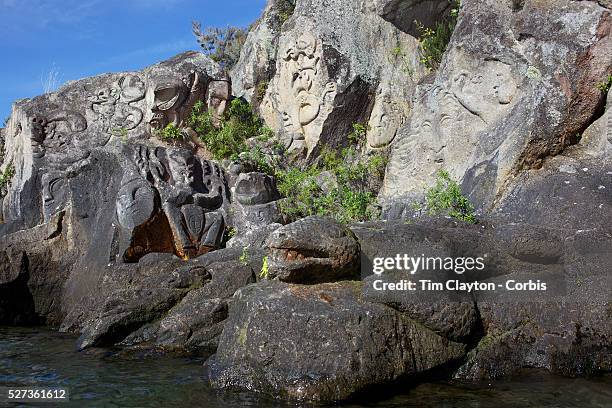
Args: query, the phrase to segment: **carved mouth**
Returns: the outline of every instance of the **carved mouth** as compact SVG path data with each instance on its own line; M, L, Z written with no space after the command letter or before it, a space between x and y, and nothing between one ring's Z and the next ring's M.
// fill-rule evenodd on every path
M159 113L155 113L149 123L152 128L156 129L160 129L164 127L165 125L165 119L163 114Z
M270 247L270 256L276 260L285 261L285 262L302 261L307 259L312 260L317 260L321 262L325 262L330 259L329 254L325 251L313 249L302 249L288 248Z

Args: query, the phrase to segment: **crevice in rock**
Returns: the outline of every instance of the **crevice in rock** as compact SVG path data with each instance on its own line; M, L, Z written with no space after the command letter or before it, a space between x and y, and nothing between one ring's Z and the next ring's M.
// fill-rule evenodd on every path
M42 324L43 320L37 313L33 296L28 286L28 282L30 278L30 271L29 260L26 253L22 251L19 263L19 273L16 279L5 284L0 284L0 324L22 326L34 326ZM3 262L5 267L11 268L16 266L12 266L7 262Z
M438 23L446 19L450 14L451 9L454 7L453 2L446 0L392 0L386 2L380 13L381 17L392 24L401 31L417 38L420 36L416 20L426 27L433 27Z
M122 256L125 263L136 263L144 256L150 253L175 253L171 228L167 218L161 210L150 220L145 224L134 229L130 244Z

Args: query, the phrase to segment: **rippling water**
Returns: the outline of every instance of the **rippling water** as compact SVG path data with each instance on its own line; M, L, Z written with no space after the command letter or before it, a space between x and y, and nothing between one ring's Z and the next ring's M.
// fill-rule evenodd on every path
M110 351L98 350L78 353L73 349L75 337L43 329L15 328L0 328L0 386L66 387L69 391L70 402L59 404L60 407L217 407L282 407L293 406L247 393L221 393L208 388L202 378L202 360L144 356L121 357ZM501 408L510 407L567 408L612 407L612 375L587 380L559 378L531 371L512 380L479 385L450 382L427 383L405 390L401 395L360 405L350 404L344 407L378 407ZM20 406L45 406L40 403Z

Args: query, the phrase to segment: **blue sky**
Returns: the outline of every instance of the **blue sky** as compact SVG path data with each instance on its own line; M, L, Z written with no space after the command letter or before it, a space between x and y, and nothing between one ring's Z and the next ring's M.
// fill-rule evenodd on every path
M199 48L191 31L191 20L201 21L203 27L209 26L248 25L260 15L265 5L266 0L39 0L0 0L0 122L9 116L12 102L16 99L36 96L43 92L43 80L51 70L57 71L60 83L102 73L139 69L184 51Z

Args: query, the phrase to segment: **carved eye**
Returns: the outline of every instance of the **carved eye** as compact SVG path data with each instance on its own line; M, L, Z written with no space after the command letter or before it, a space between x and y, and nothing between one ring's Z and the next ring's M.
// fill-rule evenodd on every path
M162 88L164 89L160 89L155 92L156 99L161 102L166 102L172 100L177 93L177 90L174 88Z

